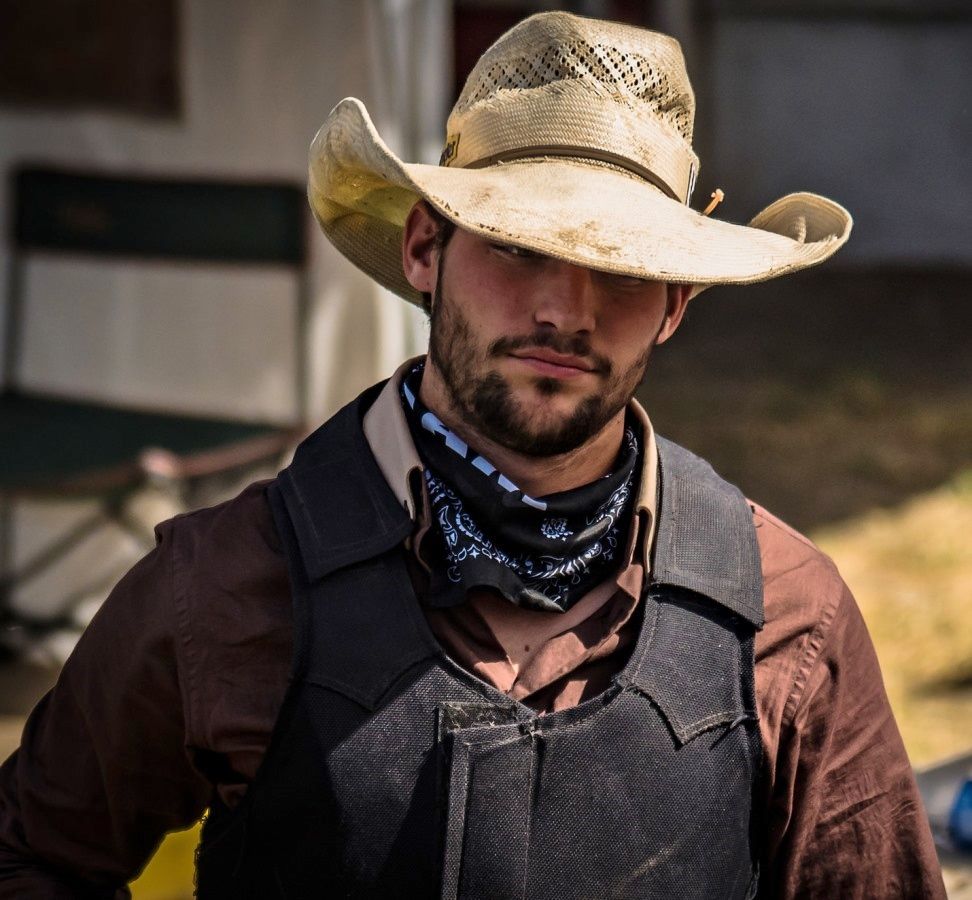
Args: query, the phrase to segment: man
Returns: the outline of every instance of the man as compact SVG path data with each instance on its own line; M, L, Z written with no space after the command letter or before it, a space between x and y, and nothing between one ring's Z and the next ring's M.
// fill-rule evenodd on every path
M26 727L22 749L3 768L0 872L5 896L112 896L136 873L166 830L187 825L209 807L197 862L200 897L922 897L944 896L931 839L863 621L832 565L812 545L717 477L706 464L658 436L633 396L655 345L672 337L692 296L708 285L770 278L822 261L846 241L851 219L839 205L809 194L782 198L744 227L709 219L687 206L698 165L690 146L693 100L676 42L653 32L551 12L525 20L485 53L453 111L441 167L403 164L381 141L357 100L338 104L312 145L310 199L327 237L378 281L431 311L430 355L407 363L308 437L281 476L225 504L161 524L158 547L119 584Z

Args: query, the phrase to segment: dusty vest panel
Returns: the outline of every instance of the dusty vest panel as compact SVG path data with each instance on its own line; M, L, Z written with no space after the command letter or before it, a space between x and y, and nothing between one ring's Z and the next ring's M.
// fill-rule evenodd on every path
M199 897L510 898L745 898L754 895L756 880L750 832L751 798L761 755L753 686L753 633L762 623L761 578L750 512L741 495L684 450L660 440L661 501L653 578L645 593L639 639L628 663L604 693L572 709L541 717L454 664L435 642L412 588L400 546L411 524L386 487L361 433L359 401L330 421L301 448L293 464L269 489L277 525L290 559L297 634L294 678L261 771L238 810L213 807L198 855Z

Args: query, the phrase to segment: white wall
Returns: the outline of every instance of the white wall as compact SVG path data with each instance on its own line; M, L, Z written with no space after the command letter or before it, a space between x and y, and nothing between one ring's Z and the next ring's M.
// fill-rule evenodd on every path
M307 145L333 105L347 94L362 97L390 146L410 160L438 160L451 81L451 6L444 0L182 0L181 15L184 116L175 122L96 112L47 113L0 110L0 171L25 161L149 174L288 179L305 184ZM288 301L293 284L286 273L225 268L178 270L166 265L114 265L41 257L26 270L29 298L21 383L56 391L142 405L284 421L294 416L292 311ZM311 410L319 420L425 345L426 331L421 313L384 291L339 256L312 224L313 284ZM56 612L71 589L110 574L142 552L131 541L109 530L78 548L65 565L26 586L17 596L17 605L39 614ZM17 558L22 561L87 509L80 505L19 507L16 520ZM148 499L143 516L149 523L174 511L164 498ZM7 180L0 178L0 219L7 220ZM0 249L0 271L7 268L6 246Z
M332 106L345 95L362 97L394 150L434 160L441 139L449 56L447 0L184 0L182 7L184 116L176 122L94 112L44 113L0 111L0 169L25 160L128 172L306 180L306 146ZM164 264L111 266L42 259L28 266L29 311L21 383L126 402L282 420L293 417L291 280L284 272L240 273L217 269L200 280ZM375 286L331 249L315 227L312 242L314 285L312 409L323 416L421 345L424 339L421 317ZM5 214L7 183L0 180L0 214ZM0 267L8 262L4 247Z

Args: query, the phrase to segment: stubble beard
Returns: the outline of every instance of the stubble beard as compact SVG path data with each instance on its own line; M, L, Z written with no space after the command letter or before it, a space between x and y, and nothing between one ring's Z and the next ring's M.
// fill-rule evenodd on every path
M443 278L441 268L432 301L429 348L429 358L441 375L454 411L465 422L486 438L514 452L531 457L545 457L565 454L578 448L602 430L608 422L627 406L644 376L657 335L638 359L624 371L616 374L609 358L591 353L589 341L583 336L561 336L551 331L539 330L533 334L495 340L483 350L477 345L469 323L456 304L444 297L442 289ZM579 403L570 415L547 427L535 425L516 400L508 383L489 363L516 350L528 347L545 347L560 353L585 357L594 363L601 387ZM533 384L541 395L552 397L566 390L558 379L540 377Z

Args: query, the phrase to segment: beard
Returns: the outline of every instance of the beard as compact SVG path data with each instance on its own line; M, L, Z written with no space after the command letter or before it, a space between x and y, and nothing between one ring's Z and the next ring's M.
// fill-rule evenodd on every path
M589 339L581 335L561 335L550 329L537 329L532 334L500 338L485 346L478 343L469 322L456 304L443 295L442 286L444 280L440 257L439 275L432 301L429 348L429 358L441 374L453 408L462 420L490 440L512 451L531 457L544 457L565 454L579 447L595 435L629 403L644 376L657 333L641 356L621 372L608 357L592 353ZM508 382L490 363L522 348L547 348L562 354L584 357L593 364L595 373L601 380L600 387L579 401L571 413L555 422L544 425L535 422L516 399ZM539 394L548 397L567 392L565 385L556 378L537 377L533 384Z

